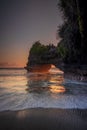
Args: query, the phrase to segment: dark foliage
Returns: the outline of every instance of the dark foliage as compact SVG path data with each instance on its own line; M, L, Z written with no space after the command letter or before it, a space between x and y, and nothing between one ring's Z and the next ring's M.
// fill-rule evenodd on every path
M85 64L87 63L87 59L86 57L87 53L86 49L87 45L87 38L86 34L87 35L86 31L87 26L86 23L87 25L86 19L87 21L87 16L85 16L87 11L86 12L86 7L83 3L78 0L70 0L64 1L66 0L60 0L58 4L58 6L60 9L60 11L62 11L64 19L64 23L63 25L59 27L58 32L58 33L62 40L61 41L58 45L58 47L59 49L61 45L62 46L67 49L67 53L63 55L65 55L66 56L61 56L61 57L65 63L78 63L82 64L85 63ZM84 57L85 55L85 59Z

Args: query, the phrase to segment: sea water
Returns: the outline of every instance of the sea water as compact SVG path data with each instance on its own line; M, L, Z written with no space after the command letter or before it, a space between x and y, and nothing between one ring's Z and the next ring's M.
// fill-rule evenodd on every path
M46 73L36 73L28 72L24 69L0 69L0 111L11 110L20 110L30 108L76 108L87 109L87 83L85 82L74 81L67 79L64 78L63 74L64 73L57 68L53 67Z

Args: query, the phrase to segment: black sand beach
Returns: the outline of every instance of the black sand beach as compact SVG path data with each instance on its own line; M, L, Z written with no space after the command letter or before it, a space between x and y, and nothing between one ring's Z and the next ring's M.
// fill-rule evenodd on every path
M82 110L80 109L47 109L37 108L35 109L30 109L14 111L10 111L0 112L0 130L87 130L87 109Z

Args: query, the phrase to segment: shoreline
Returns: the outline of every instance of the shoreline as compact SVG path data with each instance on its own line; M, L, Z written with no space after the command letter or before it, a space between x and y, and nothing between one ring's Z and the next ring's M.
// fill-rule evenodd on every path
M66 78L72 80L78 81L87 82L87 65L82 65L74 64L70 65L72 64L61 64L61 67L60 65L56 65L57 68L61 68L59 69L62 70L64 73L64 78Z
M86 130L87 128L87 109L68 109L52 108L31 108L29 109L20 110L12 111L4 111L0 112L0 129L3 130L35 130Z
M64 73L64 78L71 80L73 80L81 82L85 82L86 84L87 80L87 76L82 75L73 73L67 72L68 73Z

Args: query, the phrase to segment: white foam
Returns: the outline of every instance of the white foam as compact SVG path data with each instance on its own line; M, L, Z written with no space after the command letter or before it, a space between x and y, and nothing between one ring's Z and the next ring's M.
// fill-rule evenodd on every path
M67 108L65 109L71 108L69 109L73 108L86 109L87 109L87 97L85 96L74 96L66 95L68 96L60 95L57 96L55 94L54 97L48 96L44 95L46 96L43 95L41 98L38 94L34 95L30 94L28 95L24 96L26 95L21 96L21 99L20 96L15 96L15 98L10 100L8 100L3 103L1 101L0 107L0 111L11 110L19 110L31 108Z

